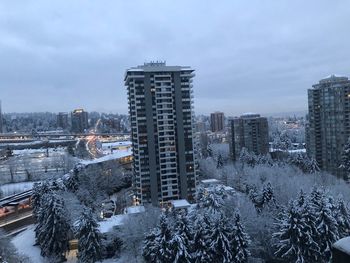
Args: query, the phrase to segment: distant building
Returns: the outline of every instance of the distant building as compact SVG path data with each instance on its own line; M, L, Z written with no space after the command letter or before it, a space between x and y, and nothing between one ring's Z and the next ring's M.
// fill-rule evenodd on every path
M2 109L2 105L0 100L0 133L3 133L4 132L3 125L3 120Z
M193 133L192 90L192 79L195 71L189 67L175 66L167 66L163 63L146 63L145 65L131 68L126 71L125 82L128 91L129 111L130 115L134 161L134 185L136 192L136 201L142 203L151 202L155 204L181 199L193 200L196 186L196 176Z
M320 168L342 177L342 171L338 168L341 164L341 157L344 145L347 141L350 135L350 83L349 78L332 75L321 80L316 84L312 86L313 88L308 90L308 113L307 136L307 152L309 156L315 158Z
M206 129L206 125L205 122L201 121L197 121L195 124L196 133L197 132L204 132L208 129Z
M215 113L211 113L210 119L211 131L214 132L222 131L224 128L224 113L222 112L213 112Z
M257 154L266 154L269 152L268 129L268 122L266 117L262 117L258 114L251 113L247 113L237 118L230 119L230 153L233 160L237 160L239 157L242 148L246 148L250 152Z
M72 132L79 133L83 133L87 128L88 130L88 113L82 109L75 109L71 114L71 128Z
M57 119L57 127L61 128L65 130L68 129L69 125L68 118L68 113L64 112L60 112L59 114L58 112Z

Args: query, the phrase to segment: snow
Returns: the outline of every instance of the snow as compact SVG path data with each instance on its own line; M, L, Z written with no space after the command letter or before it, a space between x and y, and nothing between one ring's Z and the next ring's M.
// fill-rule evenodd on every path
M349 255L350 255L350 237L347 237L343 238L339 240L333 244L333 247Z
M127 146L131 146L132 143L129 141L123 141L121 142L114 142L102 143L102 147L103 149L108 148L114 147Z
M122 225L122 221L128 216L126 215L116 215L109 218L108 218L103 221L99 222L99 229L101 233L106 233L110 231L113 227L118 225Z
M132 150L131 148L127 148L129 149L115 151L114 153L98 158L97 158L93 160L89 160L80 162L81 164L86 165L99 163L113 160L118 159L129 156L133 155L132 154Z
M26 256L30 259L32 263L43 263L47 262L40 254L40 250L39 246L34 246L35 240L35 235L34 231L35 227L34 225L30 225L27 229L15 236L11 241L14 245L18 251L20 253ZM66 263L75 263L77 262L76 255L77 250L72 250L66 255L67 259ZM102 263L113 263L111 262L118 263L118 262L122 263L123 261L116 259L107 259L102 261Z
M45 148L41 148L39 149L29 149L17 150L13 150L13 154L16 155L26 155L38 153L46 153L46 149ZM65 150L64 148L60 147L55 149L53 148L49 148L49 153L56 152L64 152Z
M185 199L181 199L179 200L173 200L171 201L172 205L175 209L186 208L190 207L190 203Z
M133 206L131 207L127 207L125 212L127 213L125 214L133 214L145 212L145 207L143 206Z
M220 181L216 179L204 179L206 180L202 180L201 183L205 185L209 185L218 184L220 183Z
M15 183L5 184L0 186L0 189L4 195L4 197L15 194L23 192L29 190L31 190L33 187L34 182L21 182L19 183Z

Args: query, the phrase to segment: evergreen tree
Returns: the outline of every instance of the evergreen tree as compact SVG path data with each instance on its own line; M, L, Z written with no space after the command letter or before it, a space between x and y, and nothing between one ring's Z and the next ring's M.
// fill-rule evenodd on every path
M311 158L309 161L309 167L308 172L311 173L315 173L319 171L320 171L319 165L318 164L316 160L317 159Z
M234 255L232 248L233 228L230 222L223 213L213 214L210 221L210 227L209 238L210 242L209 247L212 255L213 263L228 263L233 262Z
M270 182L269 182L265 185L264 185L262 193L262 201L264 206L268 205L271 202L269 201L273 201L275 204L274 193Z
M232 248L234 257L233 262L238 263L240 263L247 262L249 254L248 246L250 242L249 236L246 233L240 221L240 216L237 212L234 217L234 221L233 225L234 229L232 244Z
M213 259L211 254L208 248L210 243L209 236L209 230L210 232L208 221L209 216L206 215L204 218L202 215L198 215L195 221L194 232L193 253L193 262L196 263L209 263L213 262Z
M175 231L174 236L171 242L173 254L175 255L174 263L176 262L185 263L190 263L192 258L191 254L192 250L193 234L190 227L191 227L190 223L184 211L179 211L176 217L175 227Z
M316 210L316 227L319 234L318 241L319 247L323 257L326 262L330 261L331 257L331 249L332 245L335 241L339 239L338 225L337 222L333 216L330 206L332 206L326 198L322 198L319 206Z
M163 213L160 217L160 221L158 227L149 233L146 237L143 249L143 256L147 262L164 263L172 263L174 260L174 256L171 249L172 230L169 224L167 217Z
M349 180L350 178L350 137L347 142L344 146L343 152L341 158L341 163L340 167L343 168L346 174L344 179L347 180Z
M206 208L210 210L211 212L216 213L214 212L219 212L224 204L224 201L227 197L227 193L224 188L223 186L220 185L214 186L204 189L196 196L199 198L197 201L198 206L202 208Z
M218 169L223 167L224 163L223 164L223 159L221 154L219 154L217 160L217 164L216 168Z
M277 223L277 232L272 235L277 241L275 245L277 249L275 255L290 262L303 263L311 262L309 256L309 252L310 246L314 247L317 251L316 243L313 241L309 227L306 223L299 209L296 207L294 202L290 202L287 210L283 211Z
M69 240L68 236L70 229L67 218L66 212L64 208L64 203L62 198L54 192L52 192L45 195L45 204L41 206L42 214L42 218L39 219L43 222L42 223L38 222L41 226L35 229L37 238L37 241L41 248L41 255L46 257L55 256L60 256L64 259L64 253L68 250Z
M98 224L95 219L90 209L88 209L83 211L79 220L78 225L78 230L76 234L78 241L78 255L77 253L78 262L85 263L92 263L101 260L101 250L102 252L101 243L101 235L98 228Z
M336 207L336 212L335 216L334 216L338 224L339 236L341 238L345 237L350 235L350 217L348 209L345 204L343 199L339 199L337 202Z

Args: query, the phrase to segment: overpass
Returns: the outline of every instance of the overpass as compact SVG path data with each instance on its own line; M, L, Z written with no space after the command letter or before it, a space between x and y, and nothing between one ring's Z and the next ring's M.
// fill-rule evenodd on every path
M30 140L44 138L54 138L58 139L77 138L82 138L92 136L102 137L123 136L130 136L130 133L121 132L115 133L56 133L45 132L41 133L0 133L0 143L3 139L4 141L9 140Z

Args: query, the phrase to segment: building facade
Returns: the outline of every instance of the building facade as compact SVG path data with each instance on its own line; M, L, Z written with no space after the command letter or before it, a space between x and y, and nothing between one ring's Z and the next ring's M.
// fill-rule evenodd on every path
M84 133L87 128L88 130L88 112L87 112L82 109L75 109L71 114L71 128L72 132L79 133Z
M195 192L197 178L196 174L193 132L193 109L192 80L195 71L189 67L173 66L167 66L163 63L145 63L144 65L128 69L125 75L125 84L127 88L131 126L134 162L133 166L134 174L134 183L137 201L141 203L150 203L157 204L179 199L192 199Z
M308 91L308 114L307 137L307 152L309 156L315 158L321 169L328 171L338 176L342 176L342 172L339 167L341 164L341 157L344 145L347 141L350 135L350 83L349 78L332 75L321 80L310 89Z
M265 154L269 153L268 128L268 121L266 117L262 117L258 114L248 113L238 117L230 120L230 153L233 160L238 160L242 148L246 148L250 152L257 154Z
M211 131L214 132L222 131L223 130L225 126L224 125L224 113L222 112L213 112L215 113L211 113L210 119Z
M64 112L59 112L57 116L57 127L61 128L65 130L66 129L68 129L69 125L68 117L68 113Z

